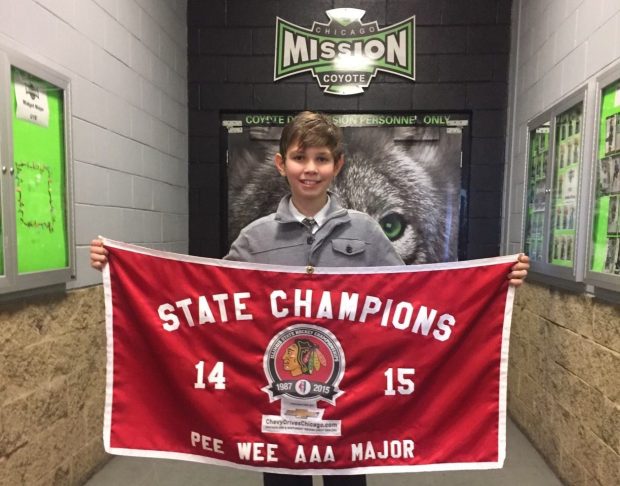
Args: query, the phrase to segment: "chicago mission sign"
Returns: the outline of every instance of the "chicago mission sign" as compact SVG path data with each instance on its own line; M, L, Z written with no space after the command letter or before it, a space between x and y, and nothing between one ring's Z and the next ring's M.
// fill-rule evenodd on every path
M315 21L310 29L298 26L278 17L276 21L276 44L274 74L274 81L290 76L309 71L317 80L319 85L327 93L338 95L348 95L362 93L368 86L378 71L382 71L414 80L415 76L414 41L415 17L411 17L396 24L382 28L378 27L377 21L363 23L364 10L349 8L340 8L325 11L330 20L326 25Z

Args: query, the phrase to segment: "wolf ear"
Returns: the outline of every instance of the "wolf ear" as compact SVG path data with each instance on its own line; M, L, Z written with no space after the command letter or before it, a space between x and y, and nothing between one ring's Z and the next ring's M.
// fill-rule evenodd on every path
M338 160L335 161L334 166L334 175L338 175L342 168L344 164L344 155L341 155Z
M285 161L281 154L280 153L276 153L274 159L275 165L278 171L281 176L285 176L286 175L285 166Z

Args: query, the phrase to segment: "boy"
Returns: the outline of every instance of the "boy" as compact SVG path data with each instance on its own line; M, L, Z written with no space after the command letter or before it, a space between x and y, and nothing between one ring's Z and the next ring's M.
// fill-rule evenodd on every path
M275 213L259 219L245 227L233 244L225 259L296 266L376 266L403 265L402 261L376 221L363 213L342 208L334 196L328 191L334 178L342 169L344 162L341 130L322 114L303 112L284 127L280 141L280 151L275 157L275 165L281 176L286 177L291 193L282 199ZM310 224L304 221L311 218Z
M342 131L322 113L302 112L284 127L280 142L280 151L275 157L275 165L280 174L287 179L291 193L282 199L275 213L259 219L245 227L232 245L225 259L251 262L298 266L305 265L310 273L316 266L347 267L403 265L402 261L376 221L366 214L342 208L329 190L332 181L344 165ZM313 479L309 476L264 474L264 486L281 486L290 485L311 486ZM324 476L325 486L365 486L365 476ZM522 255L508 276L510 283L517 286L521 284L529 267L527 256ZM99 240L91 242L91 265L100 270L108 260Z

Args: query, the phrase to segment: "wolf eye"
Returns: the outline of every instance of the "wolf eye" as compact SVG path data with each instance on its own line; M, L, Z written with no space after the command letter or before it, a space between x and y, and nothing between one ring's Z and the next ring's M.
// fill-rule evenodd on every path
M403 235L406 225L405 221L403 220L402 216L396 213L390 213L380 219L379 223L384 232L390 241L395 241Z

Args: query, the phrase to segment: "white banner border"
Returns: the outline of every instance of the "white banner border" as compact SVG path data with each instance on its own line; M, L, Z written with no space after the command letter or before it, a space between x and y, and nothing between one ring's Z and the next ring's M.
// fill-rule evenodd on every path
M313 274L363 274L386 273L410 273L439 270L478 267L518 261L518 254L504 256L471 260L451 262L394 266L348 267L314 267ZM103 241L104 245L141 254L173 260L222 267L289 273L307 273L306 266L289 266L242 262L230 260L225 260L181 254L153 249L109 239L102 236L98 237Z
M515 288L511 285L508 290L503 320L499 384L498 462L448 463L413 465L370 466L336 469L300 469L278 468L246 465L196 454L136 449L115 448L110 446L114 368L112 297L112 292L109 265L103 268L103 278L107 347L106 383L103 434L104 448L107 453L132 457L174 459L230 467L249 471L302 475L340 475L402 473L468 470L482 470L499 469L503 467L506 455L506 428L508 355L511 321L515 292ZM307 273L305 267L259 264L214 259L180 254L147 248L102 237L98 237L103 241L104 245L141 254L174 260L223 267L292 273ZM518 261L518 254L465 261L390 267L335 267L315 269L314 274L356 274L379 273L402 273L478 267Z

